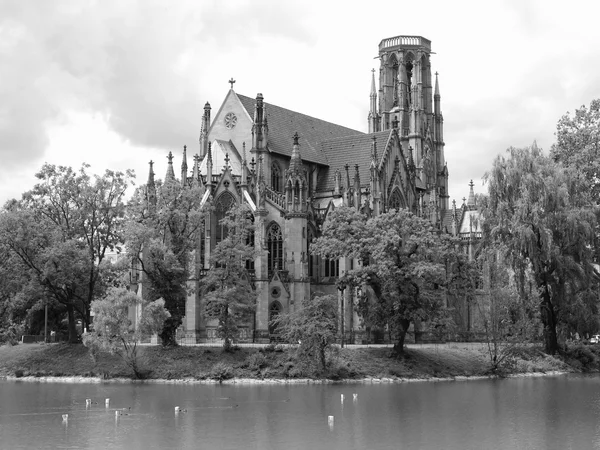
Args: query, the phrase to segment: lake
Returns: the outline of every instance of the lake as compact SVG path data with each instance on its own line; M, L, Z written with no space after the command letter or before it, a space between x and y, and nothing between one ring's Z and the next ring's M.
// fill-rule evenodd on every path
M0 380L0 448L5 449L122 449L377 449L600 449L600 376L567 376L447 382L416 382L400 384L272 385L132 384L94 384L41 383ZM123 414L116 416L115 411L124 409ZM105 398L110 398L109 407L105 406ZM332 425L328 421L328 416L334 416ZM175 414L175 406L183 410Z

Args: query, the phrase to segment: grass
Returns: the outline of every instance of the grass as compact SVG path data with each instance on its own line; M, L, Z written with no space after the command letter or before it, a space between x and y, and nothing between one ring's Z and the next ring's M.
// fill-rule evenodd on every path
M140 365L147 379L192 379L201 380L212 379L221 381L233 378L250 378L254 379L327 378L333 379L392 378L420 379L487 375L491 366L483 347L465 347L449 344L432 348L409 348L403 358L392 358L388 348L334 348L328 356L329 366L324 374L296 359L294 349L274 352L267 349L245 348L225 353L220 348L197 347L164 348L157 346L144 346L139 349ZM15 346L0 346L0 376L74 376L112 378L133 378L132 372L119 357L101 353L94 362L84 345L54 344L22 344ZM516 373L562 371L582 371L599 370L600 351L585 346L573 348L559 358L546 355L537 347L523 347L512 355L504 373Z

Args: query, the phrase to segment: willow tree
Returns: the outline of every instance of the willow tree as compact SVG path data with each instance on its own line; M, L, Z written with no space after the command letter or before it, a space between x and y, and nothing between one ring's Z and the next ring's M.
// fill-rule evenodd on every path
M511 148L507 150L508 156L498 155L491 170L485 177L489 191L489 202L484 210L483 237L485 245L502 248L504 257L515 273L514 279L519 289L523 289L523 280L533 276L539 296L540 315L544 328L545 349L552 355L558 350L558 326L564 324L566 314L580 294L589 290L591 284L597 282L598 274L593 265L594 230L596 223L596 208L591 200L589 192L582 184L584 180L573 169L567 168L547 157L535 144L531 147L521 149Z
M361 264L345 273L339 280L341 284L353 287L365 286L371 295L363 295L359 301L358 310L366 324L388 328L396 337L394 352L399 355L403 353L406 334L411 324L416 320L428 321L437 317L445 305L445 286L447 279L447 255L453 248L449 239L438 232L428 220L419 217L406 210L392 211L371 218L350 208L342 207L330 213L323 227L322 234L311 246L311 252L329 259L349 258L359 260Z

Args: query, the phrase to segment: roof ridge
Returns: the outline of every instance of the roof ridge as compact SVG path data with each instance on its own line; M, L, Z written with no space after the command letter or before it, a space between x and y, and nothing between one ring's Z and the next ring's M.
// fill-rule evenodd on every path
M313 119L342 128L344 128L351 131L355 131L357 135L363 135L368 134L361 131L336 123L313 116L287 108L264 101L263 102L265 105L278 108L289 112L309 118ZM236 93L237 97L243 97L248 100L255 102L256 98L249 97L242 94ZM252 118L253 116L253 111L247 111Z

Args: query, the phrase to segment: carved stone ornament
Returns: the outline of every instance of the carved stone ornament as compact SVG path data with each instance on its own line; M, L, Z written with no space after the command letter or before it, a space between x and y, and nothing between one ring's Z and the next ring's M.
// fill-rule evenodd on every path
M232 129L236 126L237 122L237 118L235 114L232 112L230 112L225 115L224 120L225 126L230 129Z

